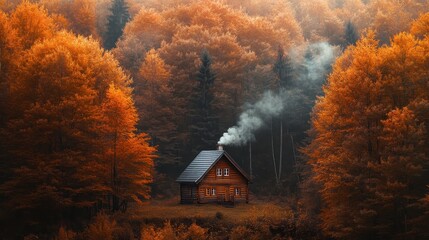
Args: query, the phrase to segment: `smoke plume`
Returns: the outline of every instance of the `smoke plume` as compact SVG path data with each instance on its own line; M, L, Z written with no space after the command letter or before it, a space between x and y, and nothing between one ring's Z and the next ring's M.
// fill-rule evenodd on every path
M227 132L223 134L218 143L222 145L242 145L246 144L249 140L253 140L254 137L253 132L262 127L267 119L272 116L277 116L282 112L283 108L283 99L278 95L274 94L270 91L265 92L260 100L254 104L248 106L246 110L241 114L238 122L236 126L229 128Z
M266 91L262 96L260 100L253 104L247 104L242 112L236 125L228 129L219 140L217 144L224 145L244 145L255 139L254 132L262 127L273 117L279 116L283 112L290 113L294 113L297 107L308 99L307 93L315 95L315 89L320 89L336 55L335 48L325 42L320 42L305 46L303 52L303 46L298 47L290 50L288 55L293 59L294 79L294 88L286 90L283 89L274 94L272 91ZM315 99L315 96L310 97Z

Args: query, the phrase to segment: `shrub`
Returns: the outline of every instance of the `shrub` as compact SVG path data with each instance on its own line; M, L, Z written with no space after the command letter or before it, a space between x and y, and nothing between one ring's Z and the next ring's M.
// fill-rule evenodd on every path
M54 240L72 240L74 239L76 235L73 231L69 230L68 230L62 226L61 226L58 231L58 233L57 237L54 238Z
M99 213L95 218L93 222L89 226L86 232L87 238L87 239L92 240L113 240L113 232L115 231L116 225L116 221L110 219L110 217L104 213Z
M165 221L163 227L160 228L156 228L152 225L144 226L141 231L140 236L140 240L177 240L178 238L176 234L177 230L173 228L170 221Z
M126 223L125 225L121 225L121 226L114 229L113 235L115 240L134 240L134 234L131 225Z
M208 233L208 229L200 227L196 223L192 223L188 228L187 232L183 235L184 237L180 239L187 240L205 240L208 238L207 231Z
M141 229L140 236L140 240L155 240L159 239L157 232L153 225L147 225L149 226L145 226Z
M248 239L252 239L252 236L254 236L254 234L252 230L245 226L236 226L238 227L234 227L231 232L230 237L231 240L237 240Z
M172 226L170 221L169 220L165 222L163 228L160 229L158 235L159 233L159 239L166 240L173 240L177 239L177 237L175 231Z
M156 228L152 225L142 227L140 234L140 240L204 240L208 239L208 229L200 227L195 223L193 223L188 227L182 224L178 226L172 226L171 221L165 221L162 228Z

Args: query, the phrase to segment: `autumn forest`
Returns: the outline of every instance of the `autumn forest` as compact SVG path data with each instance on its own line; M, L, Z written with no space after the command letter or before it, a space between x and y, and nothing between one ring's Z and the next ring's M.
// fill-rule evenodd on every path
M312 239L429 239L429 34L429 1L423 0L0 0L0 239L113 240ZM219 144L232 157L250 180L248 203L209 203L180 204L183 190L175 180L202 150L216 150ZM236 197L245 189L232 188ZM217 195L214 187L205 195Z

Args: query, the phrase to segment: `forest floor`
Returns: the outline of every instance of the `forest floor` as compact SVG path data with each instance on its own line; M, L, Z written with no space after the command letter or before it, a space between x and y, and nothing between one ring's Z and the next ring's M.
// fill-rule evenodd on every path
M221 218L229 222L241 223L258 219L265 218L278 220L293 216L292 211L288 208L272 202L267 202L259 200L254 200L247 204L245 203L239 203L234 206L227 206L216 204L180 204L178 199L172 199L170 200L154 200L140 207L134 209L131 215L134 220L140 222L152 222L157 219L159 220L194 219L210 219Z
M234 239L318 239L319 233L312 226L299 221L290 207L291 203L279 198L274 198L260 199L252 198L248 204L244 203L236 204L234 207L215 204L180 204L178 198L174 198L169 200L152 200L141 206L131 206L125 215L120 215L115 219L124 226L127 224L132 228L135 233L140 232L144 229L148 231L153 227L158 234L166 234L170 231L177 232L201 231L200 227L208 231L211 239L229 239L225 236L229 236ZM195 222L198 228L192 227ZM236 236L246 236L238 238Z

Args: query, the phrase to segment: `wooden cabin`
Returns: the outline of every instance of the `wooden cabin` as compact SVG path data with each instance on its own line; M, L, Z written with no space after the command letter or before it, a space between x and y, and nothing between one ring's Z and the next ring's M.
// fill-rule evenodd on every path
M201 151L176 180L180 185L180 195L181 203L206 203L210 202L227 203L245 202L248 203L249 199L249 193L248 186L250 179L246 173L241 168L225 151L220 148L220 150L209 150Z

